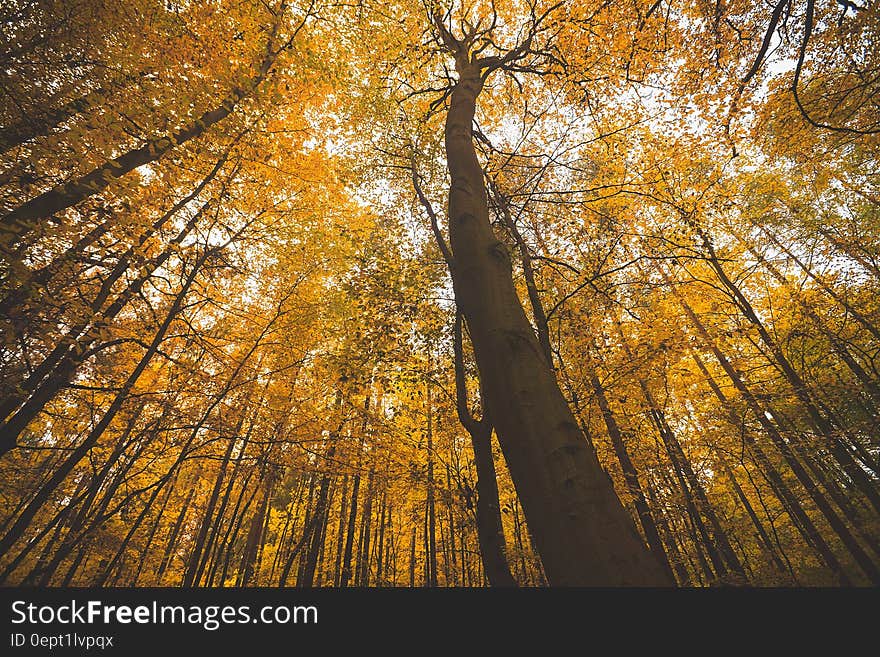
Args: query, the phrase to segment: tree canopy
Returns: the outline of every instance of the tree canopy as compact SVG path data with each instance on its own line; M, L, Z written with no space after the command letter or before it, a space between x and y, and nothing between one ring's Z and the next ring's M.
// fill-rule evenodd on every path
M334 3L321 0L7 0L0 13L0 582L19 585L216 586L542 586L546 585L811 586L880 585L880 7L873 1L472 0Z

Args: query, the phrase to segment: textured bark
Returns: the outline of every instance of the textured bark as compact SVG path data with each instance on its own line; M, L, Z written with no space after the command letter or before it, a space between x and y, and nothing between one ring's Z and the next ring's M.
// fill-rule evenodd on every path
M459 78L452 91L445 129L445 145L451 184L448 203L449 231L453 261L452 274L456 300L467 321L485 397L493 411L494 422L502 448L548 578L552 585L672 585L642 542L632 520L620 502L568 406L520 302L513 282L510 256L495 235L489 220L487 194L471 135L477 99L483 84L479 63L472 61L469 53L459 51L455 59Z

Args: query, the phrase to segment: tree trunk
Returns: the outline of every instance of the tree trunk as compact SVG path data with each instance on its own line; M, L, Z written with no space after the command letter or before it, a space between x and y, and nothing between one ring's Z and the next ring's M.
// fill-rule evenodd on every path
M328 471L322 477L320 484L314 511L315 525L305 558L303 571L297 582L298 587L309 588L313 586L315 573L320 549L323 543L327 519L329 511L328 505L331 476ZM331 468L338 441L338 431L331 434L329 438L330 444L327 449L324 460L327 468Z
M588 365L589 369L587 375L593 390L615 452L621 467L626 485L633 497L633 502L652 554L671 581L675 581L675 577L648 504L638 478L638 472L630 457L623 439L622 433L608 402L604 389L593 366L589 354L587 354Z
M40 489L0 541L0 554L5 554L27 528L38 511L49 498L52 493L98 441L128 398L129 394L161 345L169 328L180 311L185 298L205 260L204 255L193 268L167 313L165 318L142 357L122 386L107 410L80 445L76 447L52 476Z
M470 435L477 475L476 524L481 558L489 584L494 587L512 587L518 585L511 573L507 556L497 483L497 478L491 444L493 427L485 402L482 398L483 416L480 422L474 419L469 408L463 357L463 343L461 314L457 313L454 328L454 348L456 391L456 402L459 420Z
M433 411L431 395L431 383L426 382L426 399L427 403L426 410L427 429L426 440L427 477L426 504L426 532L425 537L426 559L426 585L432 587L438 587L437 566L436 533L435 499L434 492L434 458L433 435Z
M239 571L240 573L241 586L251 586L256 574L255 567L259 546L262 542L266 516L268 512L273 482L270 475L264 485L265 490L261 504L254 513L248 533Z
M477 98L483 85L479 63L472 62L469 52L458 52L455 63L459 78L451 93L445 131L447 161L451 179L448 207L450 244L454 260L451 272L457 302L467 321L484 392L493 416L500 443L551 585L672 585L642 542L631 518L617 498L610 480L583 435L560 390L552 370L523 309L514 287L510 257L490 226L484 177L471 138Z
M808 387L789 361L778 344L772 337L738 286L731 281L720 262L709 237L702 229L697 229L706 250L708 260L723 285L733 296L740 311L756 329L762 341L772 354L773 359L788 382L807 414L807 418L814 429L825 438L829 449L858 489L864 493L876 511L880 512L880 494L863 469L855 461L849 449L838 437L830 420L823 415L818 408Z

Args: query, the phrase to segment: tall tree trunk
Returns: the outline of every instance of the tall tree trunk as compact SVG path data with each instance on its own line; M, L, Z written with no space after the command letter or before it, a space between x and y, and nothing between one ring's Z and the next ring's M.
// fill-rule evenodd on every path
M772 243L777 247L790 259L815 283L827 294L853 317L860 325L871 333L876 340L880 341L880 329L865 316L856 309L842 296L838 293L819 276L814 272L784 244L775 234L765 227L761 227L762 231Z
M167 539L165 551L161 560L155 576L155 586L161 585L163 574L170 565L172 560L172 556L182 527L198 486L192 485L181 507L176 520Z
M370 549L372 520L375 477L375 468L371 465L368 478L360 535L357 565L355 576L355 585L359 587L368 586L370 571L371 554Z
M376 565L376 584L381 587L386 584L385 580L384 567L386 562L384 556L385 540L385 534L387 519L386 515L387 511L387 484L383 483L382 490L376 547L377 562Z
M482 382L506 460L549 579L552 585L672 585L642 542L632 520L616 496L610 480L586 440L564 398L550 366L520 303L513 281L510 256L495 235L489 220L487 193L471 135L477 98L484 84L480 61L471 57L468 43L455 41L438 18L438 28L455 56L458 79L451 92L445 130L447 163L451 179L448 209L452 264L451 271L456 300L467 321Z
M645 380L639 378L638 383L646 403L648 413L655 425L679 477L687 503L699 530L706 540L705 546L715 569L719 576L724 576L729 569L742 578L743 582L747 580L742 564L733 549L702 484L696 474L675 433L669 425L664 412L657 403ZM627 342L625 334L619 320L615 317L615 325L620 336L624 350L631 361L633 356ZM700 516L704 514L713 528L711 539Z
M345 541L345 522L347 515L348 493L348 487L349 477L347 473L343 476L342 492L340 498L340 509L337 536L336 553L334 569L334 585L339 588L341 580L341 572L342 558Z
M188 566L184 575L182 586L186 588L198 585L207 562L208 552L204 550L208 534L212 526L221 521L219 515L215 520L214 513L222 488L227 468L235 445L238 441L238 434L243 422L242 416L233 434L227 437L227 447L219 466L219 470L198 531Z
M99 339L101 331L115 318L135 295L139 294L154 272L166 262L196 224L206 205L192 217L169 246L143 266L134 280L122 290L108 307L102 308L111 293L113 283L127 271L127 266L120 267L118 262L110 277L103 282L101 290L89 307L93 315L69 330L56 346L41 362L0 404L0 415L3 419L0 429L0 457L15 447L18 436L56 394L72 380L79 368L92 354L90 347ZM198 260L197 273L212 250L207 250Z
M331 480L331 474L327 471L321 479L314 512L315 525L305 558L303 571L297 582L298 587L309 588L313 586L315 573L318 561L319 551L323 543L329 508L329 496ZM333 467L333 461L337 448L339 428L329 436L329 443L324 460L328 469Z
M849 351L849 349L843 340L827 327L825 323L813 308L798 292L787 278L779 270L751 245L747 243L744 239L737 236L745 245L747 249L766 270L791 293L803 311L820 332L827 338L833 350L846 365L861 384L868 395L868 400L871 405L871 411L875 416L880 403L880 388L877 381L871 378L862 366Z
M358 498L360 483L360 470L367 429L369 423L370 393L365 396L364 404L363 419L361 426L361 432L359 440L356 471L353 477L351 499L347 523L348 527L343 554L341 575L339 585L341 587L347 587L352 578L352 560L358 505Z
M85 255L87 249L116 224L112 219L108 219L90 230L60 255L47 264L38 269L25 274L17 287L7 293L0 303L0 316L6 317L16 311L37 292L38 296L45 285L63 271L65 267ZM159 231L184 208L200 194L218 174L226 162L236 139L221 155L213 167L191 191L175 203L147 228L138 238L135 244L119 258L108 276L108 281L115 282L126 269L149 239ZM203 206L197 215L202 215L207 207ZM105 282L101 288L109 287Z
M247 536L240 569L241 586L251 586L256 574L255 567L259 545L262 541L266 517L269 510L269 504L274 483L270 474L264 483L265 491L260 505L253 515L250 527Z
M648 481L646 487L648 501L650 505L649 507L656 510L654 516L659 533L662 535L666 549L666 553L671 557L670 561L675 573L677 583L682 586L691 586L691 578L684 564L682 556L664 511L659 504L650 481Z
M410 544L409 567L409 587L414 589L415 585L416 559L416 538L417 528L414 522L413 524Z
M426 384L426 416L427 424L426 441L427 476L426 505L426 533L425 537L426 557L426 586L438 587L437 566L436 533L436 523L434 491L434 458L433 435L433 410L431 394L431 385L429 380Z
M705 231L699 228L697 230L707 254L707 258L722 285L728 290L736 301L737 307L755 328L803 407L806 411L808 420L813 428L825 438L829 449L858 489L867 497L876 511L880 512L880 494L863 469L856 463L850 450L839 438L830 420L820 412L807 385L796 371L740 289L728 276L717 255L711 241Z
M168 330L180 311L182 305L206 258L206 253L192 269L180 291L175 298L156 334L138 363L121 387L105 413L81 443L70 454L49 480L45 482L0 541L0 554L5 554L28 527L36 514L54 491L98 441L124 404L134 386L158 350Z

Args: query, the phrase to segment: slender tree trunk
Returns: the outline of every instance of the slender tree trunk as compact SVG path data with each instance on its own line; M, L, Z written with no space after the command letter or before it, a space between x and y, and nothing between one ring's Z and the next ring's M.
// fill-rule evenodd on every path
M427 403L426 410L427 430L426 437L427 441L426 448L427 471L426 512L427 519L425 540L426 554L426 585L432 587L438 587L436 540L436 524L434 490L434 459L433 436L433 412L430 381L426 385L426 399Z
M415 588L416 557L416 535L417 529L414 523L411 534L409 566L409 588Z
M336 587L340 587L341 577L341 568L343 551L345 543L345 522L347 514L348 494L348 484L349 478L347 472L343 478L342 490L340 500L340 507L336 549L336 553L334 569L334 583Z
M671 530L664 511L660 506L657 500L650 481L648 481L646 487L649 505L648 507L656 510L654 517L656 521L656 525L663 538L666 548L665 552L671 557L670 561L676 576L676 580L679 585L687 587L691 585L691 578L685 566L675 538Z
M807 386L768 331L740 289L729 278L719 260L712 244L705 232L698 230L707 254L708 260L724 287L728 289L735 299L739 309L757 331L762 341L767 347L807 414L807 418L816 431L826 439L829 449L858 489L864 493L876 511L880 513L880 494L865 472L854 460L849 448L841 442L830 421L819 411Z
M108 219L92 229L59 256L46 265L25 275L19 286L8 293L0 303L0 316L5 317L20 310L20 306L36 293L40 293L47 283L62 272L66 265L74 262L85 254L85 250L112 228L115 223L112 219ZM115 282L128 267L132 260L147 241L159 231L184 208L199 195L218 174L226 162L231 151L231 145L218 159L214 166L196 186L193 190L175 203L139 236L135 245L128 249L117 261L108 277L108 281ZM199 216L203 214L207 206L198 211ZM106 282L101 288L108 288Z
M446 507L449 531L448 534L448 556L445 564L447 567L446 586L457 585L456 527L452 490L453 491L450 465L447 463L445 468L446 472L445 487L446 492L444 496L446 503ZM384 506L384 494L383 496L383 508Z
M377 538L376 543L376 553L377 557L376 572L377 586L383 586L386 584L384 571L385 561L384 554L385 544L384 539L385 539L387 503L387 485L383 484L383 490L381 499Z
M190 587L198 585L207 562L208 553L204 549L208 534L213 525L220 522L220 516L215 519L214 513L222 488L227 467L231 457L234 447L238 440L238 436L243 420L243 415L232 436L227 436L227 447L219 466L219 470L200 525L188 566L183 579L183 587Z
M767 533L749 500L736 478L735 474L728 463L725 457L720 453L716 455L719 462L729 481L733 487L738 499L747 513L755 528L761 544L766 551L770 556L773 564L780 573L786 574L786 570L785 565L775 550L773 543Z
M692 501L686 495L686 482L673 461L673 470L678 481L674 483L664 467L660 471L665 489L672 491L679 490L685 501L685 511L681 516L680 520L683 524L696 554L697 564L693 563L684 541L682 541L682 548L692 566L693 572L697 575L700 585L705 584L704 578L709 582L715 582L716 574L707 560L705 547L709 542L704 526L700 536L697 535L697 523L694 519L696 511ZM675 527L675 517L670 523ZM680 532L673 531L673 537Z
M266 516L268 512L272 489L274 484L270 475L264 485L265 491L260 505L253 515L247 537L240 568L241 585L246 587L252 585L256 574L255 567L259 545L262 541Z
M251 467L240 486L239 493L236 497L236 501L221 541L214 552L213 562L210 568L207 580L209 586L213 586L219 569L221 571L219 581L220 586L224 585L234 545L242 522L251 504L256 491L251 491L250 497L245 494L250 490L250 482L257 469L256 467ZM222 522L222 515L218 514ZM234 484L231 480L230 487Z
M360 482L360 468L363 450L368 423L368 414L370 406L370 394L365 397L364 406L364 412L358 449L357 469L353 478L351 500L347 524L348 526L342 562L342 569L339 587L347 587L352 577L352 568L351 564L353 552L353 547L358 505L358 497Z
M646 383L642 378L638 382L646 403L648 412L655 425L679 477L688 507L692 513L693 519L706 542L705 546L715 569L719 576L724 576L729 569L746 581L745 573L741 563L730 544L727 534L720 522L702 484L697 477L675 433L669 425L663 411L656 402ZM615 323L622 340L624 349L632 361L633 356L627 344L622 327L617 320ZM701 515L705 515L714 530L711 538L702 521Z
M197 212L168 247L140 270L139 274L115 299L107 308L102 309L112 290L112 284L125 273L127 267L117 267L109 278L102 284L102 289L89 307L94 316L73 327L25 380L20 382L13 393L7 395L0 405L0 417L4 418L0 428L0 457L15 447L18 436L60 390L72 380L79 368L92 354L90 348L99 338L101 332L141 290L156 270L172 255L188 233L195 227L201 212ZM192 275L197 274L211 250L200 257Z
M309 588L313 586L319 553L323 542L329 509L329 495L331 480L329 472L323 475L320 484L314 511L315 525L305 558L303 571L297 582L298 587ZM330 443L327 449L324 460L328 469L333 467L332 461L335 455L338 442L338 436L339 428L329 436Z
M240 535L253 503L259 491L257 485L251 490L238 514L233 516L227 534L229 538L224 547L222 558L223 562L220 571L219 580L221 585L226 583L234 555L238 554L237 549ZM235 572L234 586L241 586L241 570ZM215 561L218 565L221 558L219 554ZM245 499L245 491L243 490L240 499ZM262 470L263 465L262 461L258 467ZM212 576L208 576L210 581Z
M872 414L876 415L878 406L880 402L880 388L876 380L872 379L861 365L850 352L844 341L826 326L825 322L821 319L813 308L794 288L790 281L771 263L766 260L757 250L743 239L737 236L746 246L747 250L757 259L768 272L790 292L809 319L831 344L832 349L850 370L862 386L867 394Z
M880 341L880 329L864 315L856 309L842 296L818 276L799 258L773 233L765 227L760 227L765 236L790 259L815 283L836 302L864 328L870 332L876 340Z
M192 270L168 311L164 320L142 357L122 386L107 410L85 439L76 447L48 481L38 491L0 541L0 554L5 554L28 527L36 514L54 491L98 441L124 404L134 386L158 350L168 330L180 311L182 305L205 259L204 255Z
M621 466L627 488L633 497L633 503L647 540L649 548L660 566L666 573L670 581L675 581L675 577L648 504L638 478L638 472L628 453L622 433L608 402L605 391L594 368L591 358L588 353L588 377L606 426L615 453Z
M196 492L198 486L192 485L189 490L167 540L165 551L156 572L155 581L155 585L161 585L162 577L166 570L170 565L179 534L182 528L187 514L189 510Z
M368 586L370 573L370 549L371 527L374 492L375 474L374 468L371 466L368 476L368 481L365 499L364 509L362 515L362 521L359 545L359 552L355 577L355 586L362 587Z
M477 475L476 524L481 557L489 584L494 587L513 587L517 584L511 573L506 552L506 545L501 514L497 478L491 444L493 426L482 394L483 416L480 421L475 420L469 409L463 358L462 314L457 313L454 328L454 346L457 412L460 421L470 435Z

